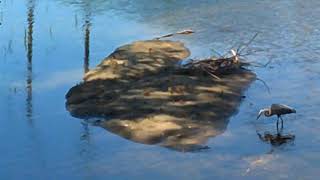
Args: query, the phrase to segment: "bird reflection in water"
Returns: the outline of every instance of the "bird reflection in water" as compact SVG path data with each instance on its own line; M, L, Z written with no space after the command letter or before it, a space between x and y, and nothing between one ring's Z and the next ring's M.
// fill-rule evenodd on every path
M257 134L260 140L271 145L272 147L271 151L268 153L270 153L274 152L275 148L287 146L285 145L292 145L294 144L295 136L294 134L287 133L283 133L283 129L279 130L277 128L277 132L275 134L268 132L269 131L263 133L263 136L261 133L257 132Z

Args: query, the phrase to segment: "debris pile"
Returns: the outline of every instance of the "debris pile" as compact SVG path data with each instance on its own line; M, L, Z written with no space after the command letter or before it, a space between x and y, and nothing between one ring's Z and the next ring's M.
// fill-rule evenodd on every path
M218 57L212 57L207 59L195 60L191 60L187 63L182 66L183 71L189 71L194 73L199 72L204 72L208 74L214 78L220 80L220 75L228 74L232 72L236 71L250 65L249 63L240 60L240 55L233 49L230 51L232 55L227 57L222 56L217 58Z
M248 62L242 57L249 54L242 54L248 47L258 35L258 33L256 33L250 40L249 42L240 45L237 49L233 49L233 47L227 54L223 55L220 55L222 54L215 52L219 56L214 56L209 58L203 59L193 59L189 60L189 62L183 65L182 68L184 72L189 71L189 73L192 73L203 72L211 76L216 79L220 80L220 75L223 75L233 73L241 69L246 69L244 68L253 64Z

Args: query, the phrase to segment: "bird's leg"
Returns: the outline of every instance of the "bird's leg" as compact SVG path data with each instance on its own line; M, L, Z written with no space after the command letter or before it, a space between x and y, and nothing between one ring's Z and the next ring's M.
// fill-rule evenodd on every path
M283 128L283 120L281 116L278 117L281 119L281 131Z
M279 124L279 117L278 115L277 124L277 133L279 130L279 126L278 128Z
M267 142L267 139L259 133L257 131L257 134L260 140L266 142Z

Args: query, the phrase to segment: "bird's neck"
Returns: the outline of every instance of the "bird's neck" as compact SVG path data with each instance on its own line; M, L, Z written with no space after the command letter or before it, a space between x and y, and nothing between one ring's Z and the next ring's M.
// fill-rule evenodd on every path
M273 114L271 114L271 109L267 109L265 112L265 116L269 117Z

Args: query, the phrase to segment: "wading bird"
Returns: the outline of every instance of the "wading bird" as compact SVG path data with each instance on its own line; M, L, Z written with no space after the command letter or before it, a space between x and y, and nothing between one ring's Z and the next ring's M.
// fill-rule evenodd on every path
M278 119L277 120L277 128L278 130L279 119L281 119L281 128L283 128L283 120L281 116L287 114L296 113L296 110L293 108L286 105L280 104L272 104L271 107L263 109L260 110L257 118L257 121L262 114L263 114L267 117L270 117L274 115L277 115Z

